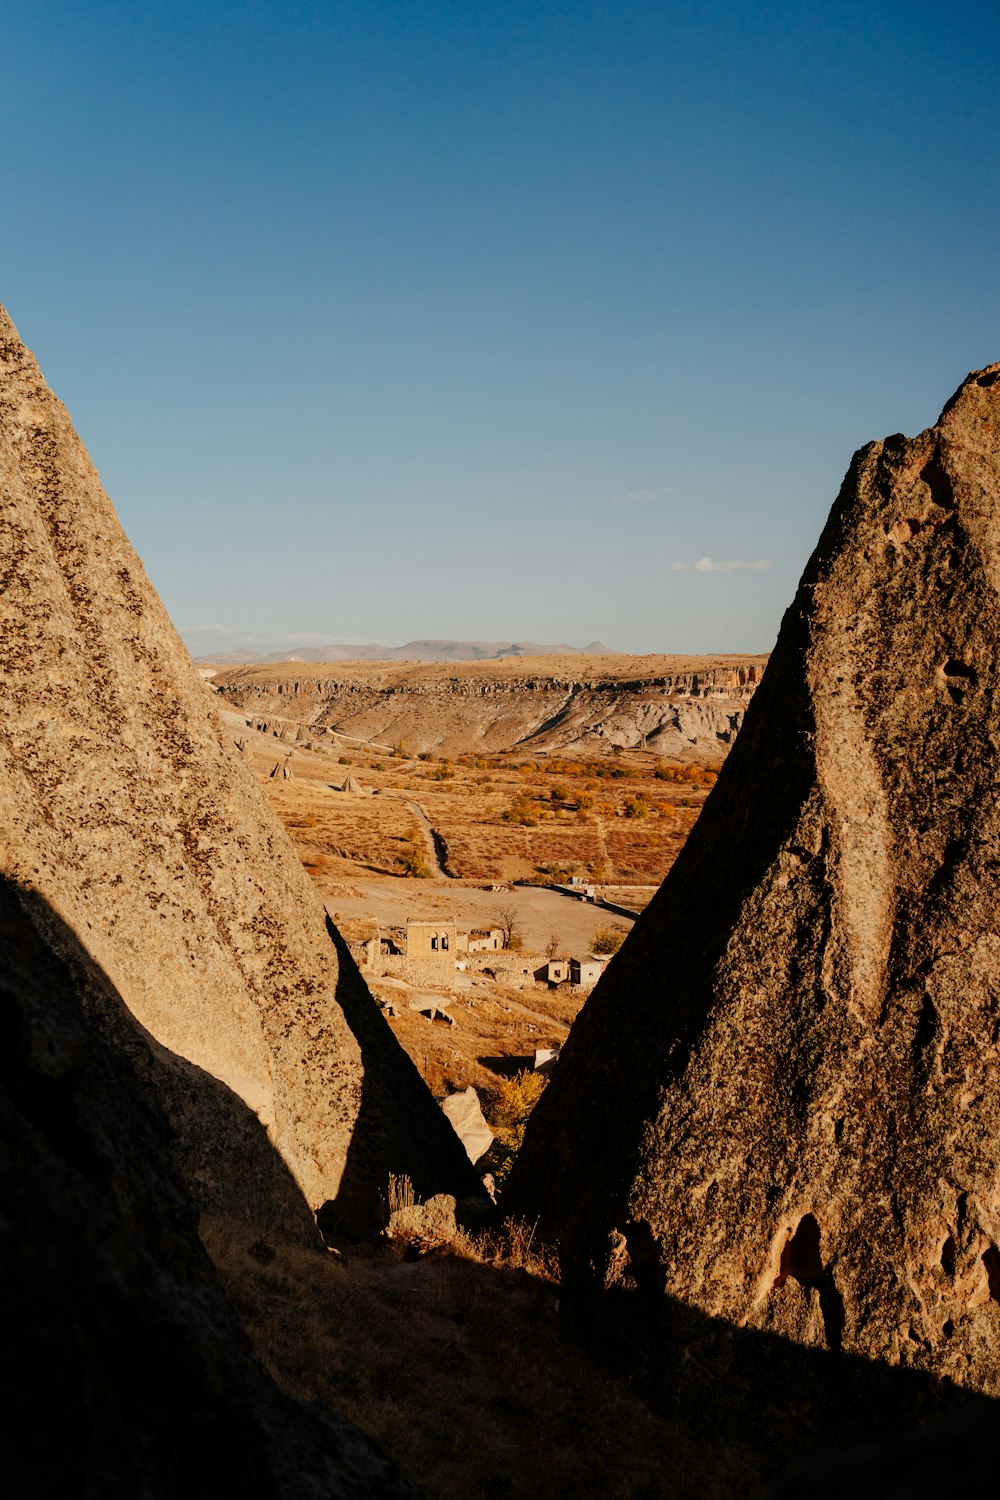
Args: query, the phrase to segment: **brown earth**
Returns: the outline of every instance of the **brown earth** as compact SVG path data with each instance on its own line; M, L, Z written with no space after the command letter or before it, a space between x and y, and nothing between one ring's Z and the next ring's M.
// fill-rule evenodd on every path
M551 944L568 956L587 956L595 933L616 924L627 931L633 918L535 886L511 885L511 880L601 879L600 894L632 912L641 911L682 847L719 768L692 763L669 763L649 750L606 751L599 759L560 755L422 756L313 735L289 718L255 716L226 707L221 718L263 786L334 920L372 915L401 942L407 919L451 916L462 929L494 925L500 905L516 911L519 937L536 970ZM390 1027L436 1095L473 1084L488 1105L496 1074L563 1040L586 992L550 996L545 984L530 985L534 998L521 997L498 976L494 981L459 977L411 986L376 969L366 975L378 999L397 1007ZM457 1025L428 1022L413 1008L427 1001L447 1008ZM416 855L423 863L424 878L408 877L402 864ZM362 790L356 793L336 789L350 777ZM435 714L433 700L414 699Z
M565 1266L580 1282L629 1280L739 1328L764 1330L838 1357L909 1367L1000 1396L1000 1023L1000 813L996 793L1000 752L1000 365L970 376L930 430L869 445L856 454L720 780L667 880L582 1012L548 1090L531 1119L505 1202L559 1240Z
M721 764L669 762L650 751L623 751L592 759L579 756L460 755L456 759L388 752L370 744L343 745L304 736L287 720L262 720L224 709L223 721L262 784L321 890L360 874L403 872L399 860L413 845L424 850L432 876L436 857L426 838L428 824L439 837L438 860L443 857L448 876L470 883L555 878L562 872L610 885L657 885L683 845ZM362 786L361 796L337 790L349 777Z

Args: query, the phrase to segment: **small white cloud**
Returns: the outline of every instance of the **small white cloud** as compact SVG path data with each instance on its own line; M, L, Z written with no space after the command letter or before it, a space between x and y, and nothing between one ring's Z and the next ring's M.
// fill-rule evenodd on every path
M671 573L728 573L742 571L759 571L768 569L771 565L769 560L716 562L707 555L690 564L677 562L668 565L667 571Z

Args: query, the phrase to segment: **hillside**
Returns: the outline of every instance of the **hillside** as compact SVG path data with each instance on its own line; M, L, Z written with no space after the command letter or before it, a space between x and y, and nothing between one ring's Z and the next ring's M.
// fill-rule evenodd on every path
M497 753L507 750L594 755L620 749L647 749L677 761L718 762L732 742L766 663L766 656L729 654L712 656L586 656L567 661L558 657L538 657L528 669L520 659L447 665L343 663L304 673L292 663L223 669L212 680L227 704L253 717L259 727L271 727L277 718L316 737L333 736L439 754Z

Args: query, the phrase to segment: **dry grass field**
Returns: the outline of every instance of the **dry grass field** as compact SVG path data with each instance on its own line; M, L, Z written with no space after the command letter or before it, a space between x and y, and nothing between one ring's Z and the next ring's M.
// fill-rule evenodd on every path
M599 759L494 757L414 758L367 749L339 757L297 749L288 757L293 780L271 778L268 773L279 757L268 748L254 756L272 804L322 888L325 879L343 880L363 871L404 876L407 845L422 843L420 809L441 839L447 874L467 882L567 879L570 875L608 885L659 884L679 852L718 773L718 766L670 765L648 751L625 751ZM350 775L366 789L363 795L331 789Z
M322 1401L369 1432L435 1500L548 1500L555 1496L597 1500L704 1500L757 1492L762 1475L749 1446L731 1439L724 1444L673 1415L669 1399L653 1399L636 1373L643 1361L630 1345L630 1379L622 1375L587 1325L559 1313L561 1295L552 1264L533 1250L530 1233L516 1233L509 1241L459 1232L454 1241L417 1260L400 1253L333 1255L262 1239L229 1221L203 1218L202 1237L261 1360L283 1391L301 1399Z

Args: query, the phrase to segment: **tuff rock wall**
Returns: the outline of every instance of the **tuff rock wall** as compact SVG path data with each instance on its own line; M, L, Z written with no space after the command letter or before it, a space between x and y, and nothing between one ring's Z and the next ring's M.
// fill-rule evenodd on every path
M462 1148L381 1018L346 951L338 957L318 896L217 717L216 709L123 532L88 455L8 318L0 308L0 874L44 902L57 952L70 932L80 945L68 958L105 1025L131 1054L175 1124L183 1172L205 1207L302 1225L323 1208L329 1228L370 1228L388 1172L407 1173L422 1192L475 1190ZM126 1009L109 1015L93 973L107 977ZM275 1152L290 1178L278 1191Z
M869 445L856 454L719 781L674 868L584 1008L529 1128L504 1203L560 1242L569 1275L592 1286L634 1280L734 1324L778 1332L797 1342L923 1368L990 1392L1000 1388L1000 705L1000 365L969 376L930 430Z

